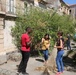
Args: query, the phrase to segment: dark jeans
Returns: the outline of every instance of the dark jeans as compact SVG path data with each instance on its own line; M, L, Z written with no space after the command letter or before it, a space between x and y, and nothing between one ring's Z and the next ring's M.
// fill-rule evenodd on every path
M43 50L44 58L46 62L48 59L48 52L49 54L48 50Z
M22 59L19 65L18 72L26 72L26 69L29 58L30 52L21 51L22 57Z
M71 47L69 41L67 44L67 50L71 50Z
M64 71L64 67L62 59L63 59L64 50L61 50L57 52L56 63L58 71L59 72L63 72Z

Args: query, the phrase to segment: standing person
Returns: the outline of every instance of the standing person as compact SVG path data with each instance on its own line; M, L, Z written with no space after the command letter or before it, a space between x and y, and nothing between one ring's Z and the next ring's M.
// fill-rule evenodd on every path
M21 49L22 59L20 63L18 68L18 72L20 72L25 75L25 74L29 75L28 74L26 71L27 64L29 59L30 52L30 48L31 40L29 35L32 31L33 30L29 27L26 28L26 33L22 34L21 37Z
M44 56L45 62L45 66L47 63L48 57L48 53L50 52L48 52L50 44L50 39L49 34L45 34L44 38L42 38L42 48Z
M57 54L56 59L56 63L58 71L56 75L61 75L59 74L63 73L64 70L63 61L62 62L64 51L64 40L62 36L63 34L63 32L58 32L57 34L58 38L56 43L55 48L57 48Z
M67 34L66 42L67 48L67 50L71 50L70 41L70 34Z

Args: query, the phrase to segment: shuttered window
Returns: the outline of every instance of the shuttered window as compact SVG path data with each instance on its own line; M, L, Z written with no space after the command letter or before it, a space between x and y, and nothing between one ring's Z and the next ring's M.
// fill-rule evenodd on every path
M15 13L15 0L7 0L6 4L7 12L14 13Z

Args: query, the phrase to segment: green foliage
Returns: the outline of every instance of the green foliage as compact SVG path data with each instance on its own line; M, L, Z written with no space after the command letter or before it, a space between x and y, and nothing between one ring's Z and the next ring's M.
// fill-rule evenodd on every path
M65 34L69 32L69 33L73 33L74 31L74 25L73 21L70 17L70 16L65 15L61 16L57 14L58 13L51 11L53 10L49 11L37 8L30 8L32 9L27 10L29 9L26 10L28 11L23 14L18 14L18 18L16 20L16 25L13 27L12 28L11 32L12 30L12 36L14 37L14 41L15 45L19 48L20 46L20 42L21 34L25 32L26 27L28 27L28 26L32 28L33 29L33 33L30 35L33 36L34 40L33 38L32 48L34 49L38 49L39 43L41 42L41 38L47 33L49 33L52 38L53 42L56 37L56 34L58 30L62 30ZM53 46L52 43L51 45ZM54 45L54 42L53 43Z

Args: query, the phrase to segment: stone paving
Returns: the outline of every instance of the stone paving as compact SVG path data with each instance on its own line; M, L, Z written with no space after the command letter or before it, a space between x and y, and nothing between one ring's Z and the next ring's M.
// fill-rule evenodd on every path
M29 75L48 75L49 74L44 74L43 71L44 70L38 70L39 67L43 67L43 62L39 61L40 60L44 59L40 57L30 57L27 68L27 73L28 71ZM18 65L20 61L16 61L15 63L15 61L11 61L9 60L8 62L2 65L0 65L0 75L17 75L17 65ZM76 75L76 72L74 72L64 71L63 75ZM50 75L56 75L54 73L50 72Z

